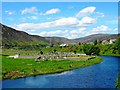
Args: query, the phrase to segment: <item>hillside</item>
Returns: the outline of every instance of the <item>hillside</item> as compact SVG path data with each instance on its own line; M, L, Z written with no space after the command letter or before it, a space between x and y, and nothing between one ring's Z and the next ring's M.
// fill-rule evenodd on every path
M4 46L13 45L11 46L22 45L30 45L34 44L32 45L40 43L39 44L41 43L54 44L60 44L65 43L69 44L73 43L73 41L66 38L60 37L43 37L36 35L31 35L25 32L17 30L7 26L1 24L1 28L2 27L0 31L0 33L2 36L2 45Z
M75 43L74 40L69 39L62 37L45 37L46 41L47 40L52 44L59 44L57 45L62 44L74 44Z
M118 36L118 34L95 34L93 35L92 35L81 38L74 39L74 40L77 44L78 42L83 43L87 43L94 42L94 40L98 40L102 41L105 40L116 39Z
M2 27L2 33L1 31L2 37L2 44L3 46L10 45L15 45L24 44L22 45L27 44L33 44L39 42L37 43L43 42L48 43L48 41L44 39L46 38L35 35L29 35L28 33L21 31L16 30L10 27L4 26L6 25L1 25Z
M62 37L43 37L35 35L31 35L25 32L17 30L7 26L1 24L2 29L0 31L1 36L2 34L2 39L0 37L0 41L1 39L2 41L2 46L7 46L12 45L14 48L14 46L25 45L31 45L44 44L42 43L49 44L53 44L57 45L65 43L63 44L75 44L80 42L81 43L85 43L94 42L95 39L99 40L103 41L101 40L106 40L118 38L116 37L119 35L115 34L96 34L80 38L74 39L69 39Z

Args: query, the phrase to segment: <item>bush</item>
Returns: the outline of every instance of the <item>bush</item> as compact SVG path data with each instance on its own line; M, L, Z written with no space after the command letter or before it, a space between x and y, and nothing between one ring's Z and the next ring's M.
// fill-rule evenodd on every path
M115 42L114 47L114 51L119 54L120 54L120 38L119 36Z
M99 55L100 49L96 46L89 44L85 44L83 48L84 53L87 55Z

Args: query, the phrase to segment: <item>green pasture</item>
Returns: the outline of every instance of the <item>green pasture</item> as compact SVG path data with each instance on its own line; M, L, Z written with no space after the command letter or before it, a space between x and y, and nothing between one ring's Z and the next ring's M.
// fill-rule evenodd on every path
M47 60L36 62L35 63L35 59L21 59L17 58L17 59L10 58L3 56L2 59L2 79L11 79L20 78L28 76L33 76L40 75L44 74L57 73L73 69L78 68L80 68L88 66L102 62L102 59L98 57L95 58L90 60L85 61L67 60Z

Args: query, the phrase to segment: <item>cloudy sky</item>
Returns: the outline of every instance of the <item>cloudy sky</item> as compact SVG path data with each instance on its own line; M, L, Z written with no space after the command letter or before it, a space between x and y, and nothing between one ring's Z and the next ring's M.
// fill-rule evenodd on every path
M24 31L30 34L44 36L52 36L65 37L71 39L82 37L93 34L102 33L113 34L118 33L118 3L116 2L102 2L104 3L96 2L88 2L63 2L54 3L46 2L21 2L23 3L17 2L5 2L3 3L2 4L2 23L8 26L10 26L18 30Z

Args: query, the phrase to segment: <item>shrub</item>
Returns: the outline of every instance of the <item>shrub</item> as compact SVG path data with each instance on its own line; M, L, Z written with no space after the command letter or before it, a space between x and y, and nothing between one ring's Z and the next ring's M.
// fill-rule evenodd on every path
M84 53L87 55L99 55L100 50L99 47L89 44L85 44L83 48Z

